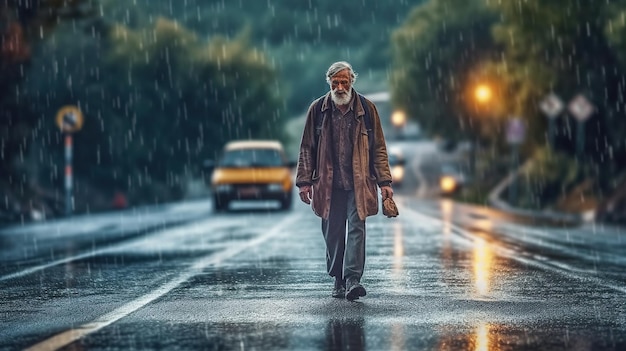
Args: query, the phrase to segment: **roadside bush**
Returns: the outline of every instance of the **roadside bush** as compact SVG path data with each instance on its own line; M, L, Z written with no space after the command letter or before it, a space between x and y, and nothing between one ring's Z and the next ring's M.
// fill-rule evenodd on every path
M556 152L547 148L541 148L536 150L528 164L522 170L518 179L519 193L518 203L513 205L524 208L535 209L542 209L555 206L562 197L581 183L583 179L583 173L579 163L570 156L564 153Z

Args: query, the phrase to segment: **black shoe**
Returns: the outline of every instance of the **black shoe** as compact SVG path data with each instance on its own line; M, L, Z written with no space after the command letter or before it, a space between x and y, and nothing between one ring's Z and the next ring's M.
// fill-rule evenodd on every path
M342 278L335 277L335 280L334 287L332 291L332 297L337 298L344 298L346 291L345 287L345 283Z
M366 291L364 287L357 281L352 282L348 283L348 288L345 297L348 301L353 301L359 298L359 297L366 296Z

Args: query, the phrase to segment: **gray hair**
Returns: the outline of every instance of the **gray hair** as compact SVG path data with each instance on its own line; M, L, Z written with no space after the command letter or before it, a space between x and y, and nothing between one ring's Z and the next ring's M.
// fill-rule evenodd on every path
M353 84L358 76L358 74L354 71L352 67L348 62L344 61L340 61L333 63L328 69L326 73L326 80L329 85L330 83L330 78L339 72L346 69L349 69L351 77L351 84Z

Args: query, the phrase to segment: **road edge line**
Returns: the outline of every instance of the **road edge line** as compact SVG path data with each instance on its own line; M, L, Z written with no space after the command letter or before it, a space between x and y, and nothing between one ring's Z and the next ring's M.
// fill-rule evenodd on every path
M258 245L280 234L282 229L293 222L300 219L302 213L288 216L264 234L242 244L217 253L212 253L195 261L188 270L184 272L175 279L162 285L155 290L119 307L112 311L92 321L75 328L59 333L25 349L28 351L40 351L57 350L66 346L123 318L165 295L183 283L201 272L204 268L218 264L253 246Z

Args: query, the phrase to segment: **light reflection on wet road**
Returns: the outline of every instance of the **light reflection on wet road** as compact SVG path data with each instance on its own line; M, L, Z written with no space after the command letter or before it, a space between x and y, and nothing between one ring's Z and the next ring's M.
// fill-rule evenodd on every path
M21 349L82 325L87 325L126 305L128 301L150 294L177 279L202 258L197 251L222 259L203 265L166 291L102 327L91 331L68 346L89 349L125 348L132 349L174 348L181 349L354 349L358 350L451 349L491 350L540 348L545 349L619 349L624 343L623 294L590 282L582 284L557 272L530 267L498 253L498 242L490 232L469 232L459 235L460 227L450 221L454 204L422 202L419 206L439 206L443 211L439 219L413 213L405 201L400 201L404 217L393 220L377 216L368 222L368 261L364 283L368 288L368 296L354 303L329 297L331 281L324 273L323 247L318 220L305 207L298 207L291 213L239 212L158 232L130 241L144 243L144 251L132 245L120 245L114 253L62 265L59 275L48 269L33 281L28 277L4 283L2 303L3 344L10 340ZM281 220L296 215L300 218L258 245L246 246ZM240 252L223 253L241 246ZM42 313L51 317L41 320Z
M486 208L472 208L449 201L426 200L398 194L401 217L392 220L379 215L368 220L366 272L363 281L369 294L355 303L329 297L333 281L325 273L324 250L319 221L304 204L297 204L292 212L239 210L217 216L208 211L206 201L189 205L186 220L154 227L154 219L142 218L147 228L125 222L135 230L116 232L111 242L97 229L73 235L48 236L44 227L0 232L7 246L0 249L0 349L21 349L36 345L46 348L86 349L333 350L396 350L417 349L440 350L617 350L626 348L625 275L621 229L601 227L531 227ZM98 219L109 233L114 233L104 218ZM24 260L12 250L28 252ZM30 247L36 238L37 248Z

